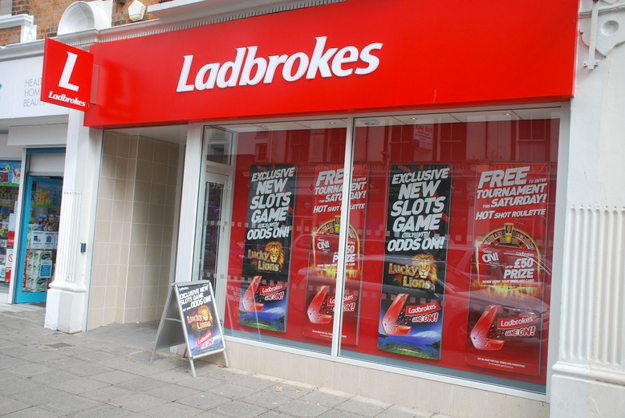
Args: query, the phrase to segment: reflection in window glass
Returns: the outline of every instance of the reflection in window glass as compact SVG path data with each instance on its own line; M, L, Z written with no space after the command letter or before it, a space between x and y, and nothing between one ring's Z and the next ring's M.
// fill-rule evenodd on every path
M241 337L267 341L329 353L332 336L333 300L336 278L342 180L347 123L343 120L329 120L279 124L223 126L225 132L237 136L236 165L234 179L235 188L230 233L230 260L228 268L227 301L224 322L227 333ZM311 322L319 325L311 328Z
M353 171L369 168L367 214L363 240L364 256L357 345L342 344L341 355L406 368L485 381L544 393L548 337L553 217L556 185L558 122L549 109L526 118L513 112L467 113L356 119Z
M330 354L334 309L343 308L340 355L364 361L497 384L545 393L552 247L559 121L556 108L490 112L472 112L355 118L353 164L346 174L343 168L346 148L347 120L308 121L215 127L236 144L232 214L223 214L230 236L227 290L224 323L227 334ZM341 214L342 184L351 174L349 220L345 236L345 277L337 277ZM335 303L336 283L343 285L344 303Z

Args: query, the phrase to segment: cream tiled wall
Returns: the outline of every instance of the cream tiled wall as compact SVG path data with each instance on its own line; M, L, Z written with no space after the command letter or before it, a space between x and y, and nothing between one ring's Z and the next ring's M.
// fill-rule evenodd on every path
M106 132L104 138L102 167L100 181L92 275L89 298L88 330L108 324L151 321L160 319L169 286L175 212L175 203L179 198L176 187L179 170L179 145L145 137Z

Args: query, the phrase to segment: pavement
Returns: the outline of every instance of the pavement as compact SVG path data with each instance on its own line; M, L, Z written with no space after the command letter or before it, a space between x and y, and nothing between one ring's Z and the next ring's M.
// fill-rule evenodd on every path
M127 417L177 418L196 417L270 418L291 417L348 418L376 417L381 418L446 418L441 415L434 415L345 393L216 365L200 359L195 361L197 378L192 376L188 360L166 350L157 352L151 365L150 360L158 323L111 325L86 333L68 334L43 328L45 308L34 305L11 305L0 302L0 417L73 417L104 418Z

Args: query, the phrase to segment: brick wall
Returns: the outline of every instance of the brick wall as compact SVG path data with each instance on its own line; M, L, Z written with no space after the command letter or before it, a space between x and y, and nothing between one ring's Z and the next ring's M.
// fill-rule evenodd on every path
M75 1L73 0L39 0L35 1L31 1L30 13L34 18L34 24L37 25L37 39L43 39L48 37L52 37L57 35L58 24L62 15L69 5Z
M28 14L34 16L34 24L37 25L37 39L42 39L56 36L59 22L63 14L69 5L78 0L13 0L13 15L22 14ZM113 8L112 25L117 26L134 22L130 21L128 14L128 7L132 4L133 0L126 0L124 5L122 0L113 0ZM0 45L5 45L19 42L19 29L8 29L0 30ZM159 0L141 0L146 7L150 5L158 4ZM146 13L145 21L156 17Z
M13 15L24 14L30 14L30 6L31 0L13 0L12 9L12 13Z
M18 27L14 28L0 29L0 45L5 45L14 43L18 43L20 41L21 29Z

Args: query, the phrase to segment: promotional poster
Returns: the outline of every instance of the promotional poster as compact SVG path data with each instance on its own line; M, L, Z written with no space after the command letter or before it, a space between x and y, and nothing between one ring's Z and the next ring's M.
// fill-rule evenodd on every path
M545 312L547 308L543 302L544 292L544 268L543 261L547 227L549 164L498 164L478 166L475 207L474 234L476 238L474 272L471 278L468 346L466 360L469 365L533 376L540 374L542 327Z
M291 165L256 165L251 168L242 277L241 295L239 305L239 323L244 326L280 332L284 332L286 328L287 300L294 210L296 177L296 167Z
M180 307L182 313L183 325L186 329L188 340L188 347L192 358L196 358L215 351L224 349L223 336L219 325L215 307L215 303L209 283L203 282L198 284L193 284L178 286L177 291Z
M309 265L307 274L306 317L303 334L309 337L328 341L332 340L333 315L336 302L334 297L337 273L339 242L340 213L342 201L343 173L342 165L320 166L316 169L314 193L312 250L309 255ZM349 228L347 241L345 273L346 277L343 307L342 343L353 345L357 344L357 339L364 246L363 238L365 225L368 184L368 165L358 164L354 166L350 190L350 203Z
M442 302L444 293L448 239L452 171L450 165L391 165L387 217L387 230L378 342L378 349L398 354L434 360L440 359L443 316Z

